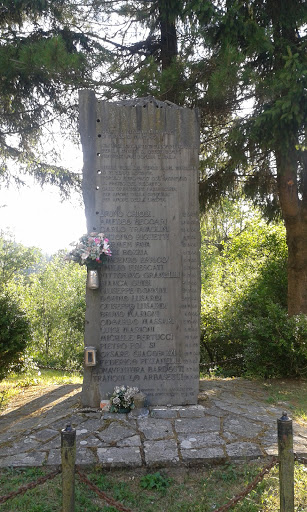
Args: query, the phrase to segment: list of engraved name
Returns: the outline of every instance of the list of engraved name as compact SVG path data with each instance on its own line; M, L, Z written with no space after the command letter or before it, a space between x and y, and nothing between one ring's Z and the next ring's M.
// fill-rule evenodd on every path
M129 382L140 388L146 394L159 398L159 387L154 383L162 383L167 383L167 388L175 393L177 387L184 387L187 397L189 393L189 380L199 371L196 364L198 347L194 344L198 331L198 300L193 291L197 288L198 270L197 247L198 239L198 226L197 209L186 200L186 189L194 183L196 170L188 166L189 151L175 144L173 136L169 133L141 133L132 131L124 136L109 132L101 132L97 126L97 191L96 212L99 228L110 240L113 255L105 267L101 310L100 369L93 377L100 382L121 384Z

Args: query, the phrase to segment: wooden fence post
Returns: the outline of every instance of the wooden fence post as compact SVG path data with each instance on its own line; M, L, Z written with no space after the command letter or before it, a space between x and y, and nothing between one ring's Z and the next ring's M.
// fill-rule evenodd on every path
M294 512L294 464L293 441L293 436L292 421L288 416L286 412L283 412L282 417L277 420L278 430L278 445L279 467L280 504L280 512Z
M76 449L76 430L71 427L71 425L67 425L67 427L61 431L61 450L62 472L62 512L74 512L75 510L74 504L75 498L75 471Z

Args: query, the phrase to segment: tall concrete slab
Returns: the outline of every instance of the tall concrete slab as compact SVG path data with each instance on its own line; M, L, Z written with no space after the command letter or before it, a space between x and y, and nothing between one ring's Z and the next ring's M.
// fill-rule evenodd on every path
M199 372L199 313L200 293L198 183L199 130L197 112L168 103L149 98L117 102L98 101L93 91L80 91L80 131L84 157L83 190L88 231L103 232L109 239L113 255L100 271L100 290L87 290L87 304L85 334L85 345L97 347L97 366L85 368L82 400L84 405L96 407L101 399L107 399L116 385L129 385L137 387L145 394L149 405L180 405L197 403Z

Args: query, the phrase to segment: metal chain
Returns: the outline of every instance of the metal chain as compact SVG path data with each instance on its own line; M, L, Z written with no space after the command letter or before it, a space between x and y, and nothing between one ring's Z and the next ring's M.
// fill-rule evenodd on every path
M21 486L19 489L8 494L0 497L0 503L4 503L10 499L11 499L17 496L17 495L24 494L27 490L35 488L35 487L44 483L47 481L52 479L60 473L61 473L62 469L58 467L58 469L46 475L39 478L35 481L33 481L24 486Z
M295 460L303 464L303 465L307 465L307 458L301 457L300 457L295 454Z
M214 510L213 512L224 512L228 510L233 507L233 506L244 498L262 481L264 477L274 466L278 464L278 459L273 458L269 464L265 466L261 472L257 476L242 492L234 497L230 500L224 505L219 508Z
M91 489L101 498L106 502L111 505L119 511L122 512L132 512L132 510L123 506L122 504L116 501L112 498L108 496L89 480L88 479L85 474L81 472L79 468L76 465L76 471L79 476L80 480L83 482Z
M273 458L270 463L266 465L263 469L251 483L239 494L234 497L226 504L219 508L214 510L213 512L225 512L228 510L245 497L262 481L264 477L274 466L278 464L278 459ZM30 482L26 485L21 487L16 491L11 492L7 495L0 497L0 503L4 503L20 494L24 494L27 490L32 489L52 479L56 476L61 473L62 469L58 467L58 469L46 475L39 478L35 481ZM80 480L86 484L91 489L101 498L107 503L111 505L121 512L132 512L132 510L124 506L107 495L88 479L85 474L81 472L79 468L76 465L76 472L79 476ZM295 456L295 460L307 465L307 459Z

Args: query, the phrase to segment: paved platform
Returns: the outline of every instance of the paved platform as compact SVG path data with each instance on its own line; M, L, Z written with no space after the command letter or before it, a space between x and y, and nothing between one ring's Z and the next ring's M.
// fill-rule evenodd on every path
M199 403L195 406L179 407L154 407L147 409L133 410L129 415L82 409L80 405L80 386L70 385L55 387L38 398L32 399L17 409L7 410L0 415L0 467L17 466L59 465L60 461L61 430L69 423L76 429L77 449L77 463L83 465L98 464L108 468L127 467L160 467L172 465L188 465L225 462L231 460L253 459L277 454L277 420L287 408L287 404L281 404L277 407L269 405L266 401L266 395L260 384L240 379L200 381ZM298 456L307 456L307 425L294 423L294 449Z

